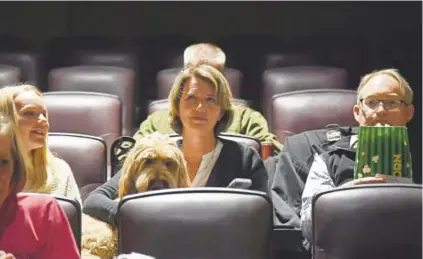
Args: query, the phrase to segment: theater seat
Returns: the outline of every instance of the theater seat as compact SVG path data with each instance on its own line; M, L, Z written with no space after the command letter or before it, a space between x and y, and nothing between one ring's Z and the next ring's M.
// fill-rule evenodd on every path
M336 258L359 259L363 258L382 259L413 258L422 258L422 185L392 184L369 184L365 185L345 188L338 188L320 193L315 196L312 203L314 252L314 259Z
M122 105L122 130L124 135L132 135L134 115L134 72L128 69L116 67L94 66L77 66L73 67L68 67L53 69L49 74L49 91L85 91L111 94L116 95L120 98Z
M174 82L177 76L182 68L170 68L172 69L167 69L159 71L156 78L157 84L157 99L167 98ZM238 70L231 68L225 68L223 73L228 81L231 88L233 97L236 98L240 98L241 94L242 80L242 73Z
M137 51L129 49L120 51L114 50L88 50L83 49L79 50L76 50L73 56L73 65L96 66L105 66L120 67L129 69L134 72L134 100L137 106L144 104L145 89L142 88L140 71L141 71L139 60L141 59L140 55ZM138 116L134 117L138 119Z
M0 88L5 86L9 86L14 85L20 82L21 74L21 72L19 68L17 67L6 65L0 65Z
M110 146L116 138L121 135L121 105L118 96L100 93L86 92L49 92L43 93L44 99L46 103L49 114L50 132L74 133L90 135L100 137L104 139L106 143Z
M271 53L267 53L264 57L264 70L262 71L277 68L285 67L304 66L313 66L317 64L318 62L315 58L310 55L299 53L288 53L275 52Z
M276 94L280 94L292 91L314 89L348 89L348 74L344 69L331 67L309 66L298 66L294 67L288 67L271 69L264 72L262 78L263 84L262 110L270 125L272 122L272 116L270 104L273 96Z
M0 53L0 64L2 64L11 66L16 67L20 69L20 77L18 82L25 82L34 85L43 90L44 90L40 77L43 69L42 67L41 58L38 54L31 52L26 52L20 51L22 52L11 52L7 53L7 52Z
M160 100L156 100L149 103L148 108L148 115L149 115L157 111L165 110L169 110L169 103L168 99L162 99Z
M81 249L81 213L82 213L81 209L81 205L78 201L70 199L65 197L59 196L55 196L56 199L61 206L65 213L68 219L70 224L77 244L79 249Z
M270 259L270 245L272 226L272 207L268 196L261 192L223 188L185 188L146 192L124 197L119 204L118 213L119 253L125 253L138 252L162 259L196 259L200 258L215 259L232 259L236 258L249 259Z
M48 140L48 145L51 150L68 163L71 168L80 191L83 202L90 192L102 184L106 182L107 174L107 150L105 142L101 138L79 134L57 133L49 133Z
M343 126L353 126L357 124L353 115L353 107L356 103L356 91L352 90L334 89L316 89L310 90L294 91L276 95L272 98L271 107L273 121L272 119L271 129L282 143L286 136L299 133L310 130L324 128L330 124L337 124Z

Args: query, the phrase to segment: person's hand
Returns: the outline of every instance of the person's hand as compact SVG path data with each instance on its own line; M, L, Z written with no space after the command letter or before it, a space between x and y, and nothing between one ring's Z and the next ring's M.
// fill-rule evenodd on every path
M353 185L370 184L384 183L388 182L389 179L385 175L377 174L373 177L366 177L353 180Z
M4 251L0 250L0 259L16 259L14 255L9 253L7 253Z

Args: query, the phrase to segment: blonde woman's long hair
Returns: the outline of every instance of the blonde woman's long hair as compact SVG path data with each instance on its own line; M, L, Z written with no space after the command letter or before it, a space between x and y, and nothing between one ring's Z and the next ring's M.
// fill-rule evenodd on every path
M54 156L47 146L47 138L46 136L45 146L32 150L29 156L30 163L27 164L26 177L26 183L23 190L29 192L49 192L49 186L47 185L48 173L49 168L52 173L55 173L53 162ZM15 104L15 100L18 95L25 92L32 92L41 97L43 96L40 91L35 86L29 85L20 85L16 86L8 86L0 89L0 112L9 117L13 125L16 129L16 135L20 142L24 142L19 129L18 118L18 112Z
M17 193L21 191L25 184L26 178L26 169L30 163L30 162L26 153L22 143L17 136L17 131L16 127L14 127L9 118L0 112L0 135L8 137L10 141L10 145L13 162L14 165L13 170L14 170L11 182L11 193Z

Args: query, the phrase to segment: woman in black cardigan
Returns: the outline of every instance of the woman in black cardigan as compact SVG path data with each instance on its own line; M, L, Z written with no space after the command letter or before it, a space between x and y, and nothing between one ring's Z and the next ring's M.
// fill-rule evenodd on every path
M183 140L178 143L185 157L189 174L193 187L226 187L235 178L247 178L252 180L251 189L267 192L268 181L266 169L258 153L250 146L217 137L218 133L226 129L233 117L232 98L230 87L225 77L216 69L207 65L200 65L182 70L176 78L169 95L170 111L169 121L174 131L182 135ZM84 203L83 212L115 226L118 202L113 200L117 197L120 172L110 180L89 194Z

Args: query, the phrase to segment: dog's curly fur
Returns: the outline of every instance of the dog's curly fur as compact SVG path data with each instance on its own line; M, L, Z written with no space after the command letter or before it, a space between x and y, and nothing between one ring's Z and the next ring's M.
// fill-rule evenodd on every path
M154 133L139 140L129 152L123 164L121 177L119 183L119 189L118 200L131 193L167 188L178 188L189 187L191 183L187 173L186 164L182 153L176 144L176 142L167 136L159 133ZM84 214L82 216L82 245L81 258L92 259L97 258L106 259L110 259L117 255L117 230L106 223L93 218Z

